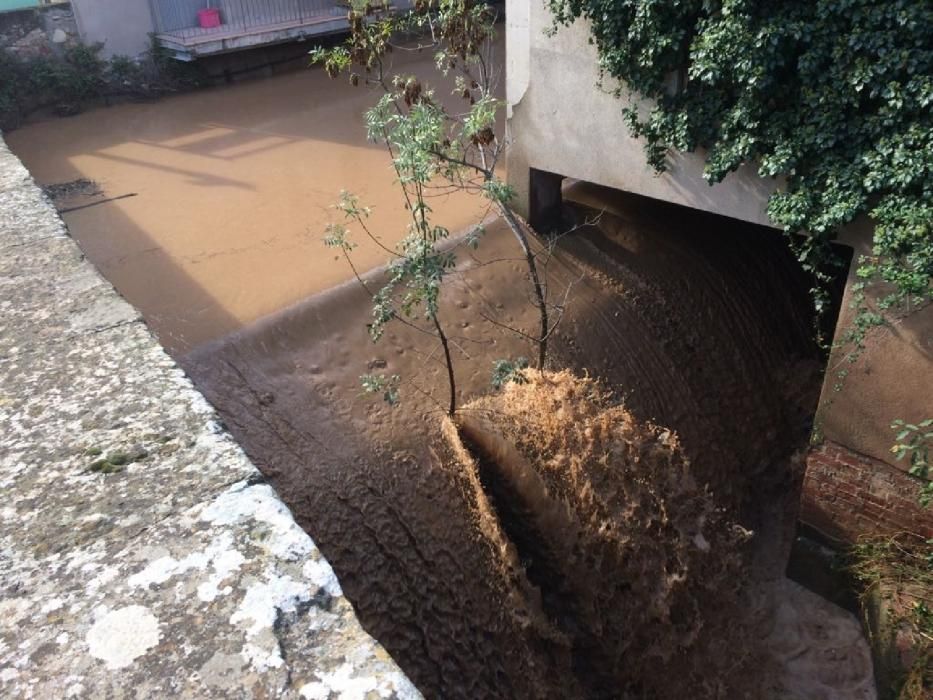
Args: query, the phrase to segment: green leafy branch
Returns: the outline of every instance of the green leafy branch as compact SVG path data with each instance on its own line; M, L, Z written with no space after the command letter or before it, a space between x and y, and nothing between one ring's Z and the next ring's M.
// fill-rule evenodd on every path
M788 0L778 3L758 3L745 0L617 0L548 0L557 27L582 17L589 20L603 76L620 81L615 94L630 96L622 112L630 132L644 140L647 160L658 172L667 168L667 152L705 150L705 178L715 184L744 164L755 164L761 177L784 179L768 203L768 216L791 235L803 231L809 238L793 246L803 267L814 276L814 301L818 314L826 309L828 281L833 277L831 242L840 228L866 213L875 221L873 252L857 261L861 282L854 299L856 321L842 340L853 362L864 347L866 334L895 314L908 314L928 303L933 295L933 43L933 5L927 0L904 0L888 3L846 0ZM637 98L648 98L654 106L645 110Z
M491 50L496 14L484 3L467 0L419 0L410 14L394 14L387 6L354 1L348 16L352 33L342 46L311 51L312 62L321 63L331 77L347 72L352 85L366 84L382 90L377 103L364 114L368 137L387 149L410 220L405 238L393 249L387 249L367 227L370 211L345 193L337 207L344 213L345 221L327 226L325 244L339 248L352 267L351 253L355 245L351 240L349 225L359 229L391 254L387 281L379 290L370 290L353 267L354 273L373 298L373 319L368 328L374 342L380 339L388 322L402 321L419 328L425 320L444 350L450 391L449 414L456 409L456 382L449 340L438 315L444 280L456 266L451 246L439 246L451 233L435 221L427 199L434 190L463 191L486 198L501 214L522 249L540 321L538 330L533 334L519 333L537 346L537 367L543 368L547 360L548 339L562 316L563 305L551 307L529 227L512 211L513 190L498 177L497 168L507 143L496 134L497 118L504 104L494 96L496 73L491 67ZM454 95L462 100L463 110L447 108L427 82L414 75L390 75L387 57L395 51L422 50L433 49L437 71L449 80L453 75ZM476 248L483 230L479 226L464 240L467 247ZM415 46L396 43L395 36L418 36Z
M933 417L916 424L908 423L900 419L892 421L891 428L898 431L895 438L895 443L890 449L898 461L907 459L909 463L909 473L925 482L921 488L918 500L922 506L927 507L933 500L933 475L930 463L930 450L933 445Z

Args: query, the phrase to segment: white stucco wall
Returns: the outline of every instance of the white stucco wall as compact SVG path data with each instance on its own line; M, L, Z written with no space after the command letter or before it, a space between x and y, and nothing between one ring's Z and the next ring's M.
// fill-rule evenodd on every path
M82 41L86 43L104 42L103 56L109 57L117 54L134 57L146 51L149 46L148 34L154 31L154 25L150 8L149 0L71 0Z
M511 143L508 158L509 181L519 193L519 208L527 214L528 168L534 168L770 226L765 211L766 199L775 186L774 181L760 179L752 168L744 168L712 188L702 177L702 157L693 154L672 156L669 171L658 177L646 163L642 144L630 136L620 114L626 102L598 88L598 62L596 48L589 44L589 30L585 22L560 28L554 37L545 34L553 21L544 0L507 0L507 74L506 83Z

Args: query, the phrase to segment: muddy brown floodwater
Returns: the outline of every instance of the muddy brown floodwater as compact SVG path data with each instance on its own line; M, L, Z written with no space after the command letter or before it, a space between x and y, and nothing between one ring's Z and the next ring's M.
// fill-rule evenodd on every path
M577 186L568 213L579 221L600 220L559 241L546 270L552 299L560 299L568 287L566 314L552 345L552 363L602 379L636 417L676 429L694 471L755 535L752 557L755 586L748 589L748 605L727 613L754 629L766 660L751 669L725 648L709 675L723 684L717 697L872 698L871 661L856 620L786 581L782 574L796 517L801 460L819 387L821 357L813 342L806 280L776 232L596 188ZM365 332L371 303L359 286L351 283L318 295L186 356L182 361L255 462L276 487L333 564L364 625L381 640L423 692L430 698L624 698L626 687L584 677L589 672L561 649L512 614L516 596L484 537L469 491L450 463L440 428L446 389L438 349L423 335L397 325L374 347ZM522 340L501 330L500 323L531 329L536 320L526 293L519 252L506 228L492 225L476 253L459 248L457 271L442 298L441 315L456 340L460 400L488 391L492 359L531 353ZM369 371L397 373L405 379L398 409L360 395L359 376ZM589 588L605 585L599 577L574 584ZM613 669L600 668L598 678L615 678ZM739 693L751 683L763 691Z
M343 188L350 189L374 209L374 223L389 248L404 234L407 220L384 149L366 141L363 113L379 97L370 90L352 87L343 79L329 80L322 70L312 69L181 95L145 104L123 104L70 117L30 124L4 136L41 185L55 185L83 179L97 183L99 194L76 193L57 202L61 208L86 205L106 198L136 195L63 214L69 229L90 259L132 304L139 308L166 348L176 355L349 278L349 270L321 245L324 225L335 218L331 208ZM432 204L448 229L457 231L482 218L486 207L473 196L442 196ZM428 73L434 61L430 53L396 53L394 68L400 72ZM360 240L356 260L363 270L385 263L387 255L369 240Z
M94 263L143 315L218 410L232 432L332 562L361 619L429 698L618 698L630 689L589 631L585 648L568 649L513 614L517 595L482 530L474 492L452 465L441 427L446 386L438 348L424 335L394 324L378 346L367 338L370 298L350 278L350 270L320 243L339 190L349 187L373 208L386 245L400 238L407 217L392 187L393 175L384 150L365 142L362 115L375 95L326 78L321 71L306 71L142 104L126 104L65 119L33 124L5 136L62 209L71 232ZM587 224L557 242L545 274L552 301L565 300L566 315L552 341L552 366L599 378L637 419L674 429L693 473L746 528L754 531L747 604L723 615L752 628L762 664L751 669L729 648L710 656L710 687L720 683L719 697L871 698L871 663L854 619L787 581L782 575L796 515L801 460L819 387L821 356L813 343L807 281L774 231L578 184L569 191L568 217ZM442 296L441 314L456 347L460 401L489 392L493 359L533 354L525 342L500 324L531 330L536 322L518 249L504 226L493 223L476 253L456 243L458 266ZM371 371L402 375L402 404L396 409L361 395L358 376ZM474 223L487 212L475 199L449 197L434 202L436 213L452 231ZM384 251L362 240L354 259L363 270L385 263ZM583 569L570 588L589 600L605 582ZM406 54L398 59L414 70L431 62L428 55ZM553 583L538 574L529 577L547 600ZM572 631L580 623L569 613L553 627ZM739 691L758 684L760 694Z

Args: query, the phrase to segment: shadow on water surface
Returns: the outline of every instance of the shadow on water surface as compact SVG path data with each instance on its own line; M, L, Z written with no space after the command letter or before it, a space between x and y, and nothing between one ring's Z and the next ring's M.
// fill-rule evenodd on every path
M351 272L321 242L325 225L336 217L332 207L343 188L351 189L374 210L372 223L388 248L404 234L408 216L395 189L395 176L383 147L367 141L363 113L378 99L375 91L328 78L322 70L311 69L174 96L149 103L121 104L72 117L30 124L5 135L10 146L43 186L87 179L99 183L108 197L135 192L134 198L105 204L64 215L73 235L104 274L142 312L169 351L176 355L347 279ZM486 205L465 195L441 197L435 201L436 214L453 231L482 219ZM363 239L356 252L356 263L363 270L383 264L387 255L376 243ZM398 69L419 71L434 63L430 53L398 53Z
M369 297L353 283L308 299L185 356L183 364L334 566L364 625L383 643L428 697L570 697L581 691L571 666L545 640L535 639L502 612L510 609L457 479L445 471L438 426L445 388L443 368L434 349L405 327L392 327L379 345L370 344L365 327L371 313ZM823 359L813 340L808 283L777 231L582 185L569 194L571 215L587 221L602 209L618 208L559 242L547 276L553 290L574 283L564 319L552 342L553 363L605 380L637 417L675 429L697 474L759 534L759 568L781 577L796 517L800 470L792 454L805 445L818 394ZM530 353L527 345L481 318L484 314L516 326L533 328L534 310L516 289L523 272L515 243L501 224L494 224L474 257L461 257L462 270L443 294L441 313L469 354L457 361L461 400L488 391L492 359ZM374 369L418 382L417 392L403 386L402 406L395 409L360 395L359 376Z

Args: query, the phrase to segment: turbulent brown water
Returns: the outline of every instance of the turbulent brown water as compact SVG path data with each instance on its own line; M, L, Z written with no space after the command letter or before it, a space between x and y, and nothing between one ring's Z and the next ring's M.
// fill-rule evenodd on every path
M456 470L472 483L472 501L494 558L498 552L505 589L521 591L519 609L538 626L533 635L555 641L570 675L579 682L581 697L716 697L719 688L728 687L732 698L760 698L769 674L750 674L764 665L755 624L740 610L746 606L742 593L754 583L746 568L749 535L735 524L710 492L697 482L676 438L669 430L638 421L595 381L565 372L528 372L521 384L510 383L499 393L469 402L458 417L459 437L446 430L449 442L469 444L469 452L460 448Z
M62 209L71 232L97 267L133 303L218 409L228 426L333 564L361 619L429 698L620 697L608 647L618 648L626 630L607 629L613 640L603 648L591 631L598 616L576 618L575 601L597 599L604 582L591 573L568 588L557 585L562 562L527 571L533 589L520 588L489 544L473 486L451 470L450 442L440 434L446 387L439 351L423 335L395 326L376 347L367 339L370 299L356 284L335 285L352 277L349 269L321 246L321 233L339 189L350 185L374 211L386 246L401 236L408 214L400 206L386 154L365 141L362 114L374 96L313 70L141 104L126 104L69 118L33 124L4 136ZM869 697L870 659L839 613L781 578L795 508L800 468L792 453L805 443L818 389L820 356L813 344L806 280L774 231L578 184L568 191L567 219L586 224L557 242L546 276L552 301L566 300L566 313L552 341L552 364L599 378L624 401L632 416L674 429L697 477L753 531L757 580L774 583L747 592L774 663L773 676L789 698ZM441 316L455 341L460 402L489 392L493 359L534 354L522 339L498 326L536 327L518 249L504 226L494 223L476 253L458 246L458 271L444 293ZM512 520L508 537L526 541L522 551L546 551L548 533L522 530L516 523L541 517L504 493L491 517ZM402 403L396 410L360 394L359 375L373 371L403 376ZM439 222L456 231L486 213L474 200L449 196L432 202ZM385 252L363 240L354 258L360 270L384 263ZM431 55L400 52L398 70L421 72L433 59ZM520 618L515 612L537 595L545 599L545 619ZM495 478L484 486L495 501ZM534 556L516 566L534 569Z
M437 349L424 336L397 325L375 346L368 340L369 298L353 283L309 299L191 353L182 361L239 441L313 536L336 570L363 623L385 646L428 698L616 697L618 688L580 684L579 672L553 645L509 613L514 601L488 548L461 479L451 475L440 430L446 376ZM804 445L818 392L820 356L813 342L806 280L776 232L592 187L576 186L568 213L579 221L599 220L559 239L546 270L551 299L566 298L566 314L552 344L552 363L599 378L624 399L633 416L675 429L697 475L756 532L757 567L762 579L780 580L794 517L800 471L792 453ZM459 248L458 274L443 294L441 316L455 338L461 400L488 392L492 359L532 353L518 336L503 331L498 322L532 329L536 320L527 298L517 248L504 226L494 224L476 253ZM371 370L405 377L399 409L362 396L358 377ZM837 647L833 653L850 687L864 687L867 656ZM794 661L820 653L819 644L794 652L795 643L781 647ZM812 684L834 683L832 672L813 674ZM765 595L757 610L770 611L776 603ZM775 633L766 614L762 636Z

